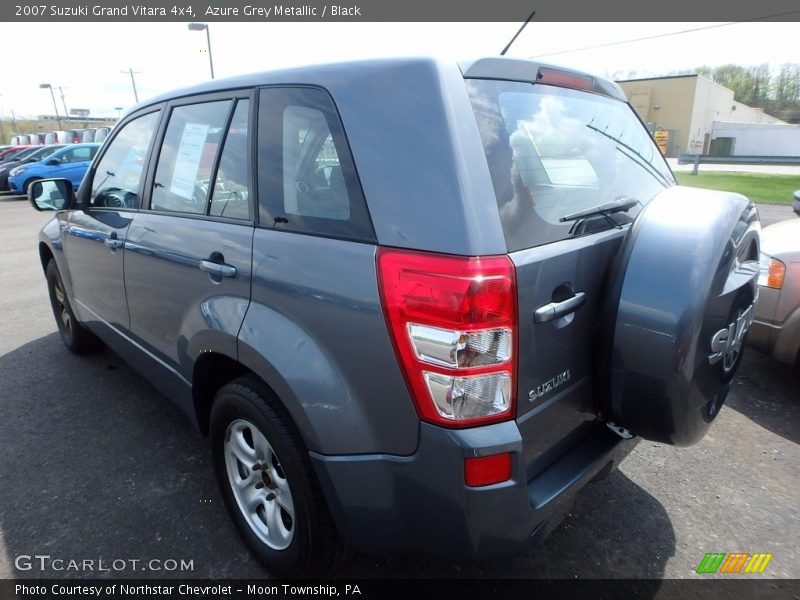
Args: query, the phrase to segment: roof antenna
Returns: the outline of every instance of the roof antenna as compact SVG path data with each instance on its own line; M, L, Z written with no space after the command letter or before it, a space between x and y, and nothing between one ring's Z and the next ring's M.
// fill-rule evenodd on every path
M501 56L504 56L514 42L534 16L536 12L535 9L524 22L516 33L505 47L500 53Z

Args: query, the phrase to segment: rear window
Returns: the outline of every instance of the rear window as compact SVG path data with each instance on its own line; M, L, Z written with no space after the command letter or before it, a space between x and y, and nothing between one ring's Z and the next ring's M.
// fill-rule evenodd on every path
M618 200L636 199L645 204L662 190L674 183L673 176L647 131L626 103L596 94L551 86L517 82L490 80L466 80L488 162L509 252L564 239L573 235L593 231L597 228L573 228L574 222L560 222L561 218L576 212ZM629 221L641 208L636 206L626 213L612 216L619 222ZM596 225L614 226L604 219Z

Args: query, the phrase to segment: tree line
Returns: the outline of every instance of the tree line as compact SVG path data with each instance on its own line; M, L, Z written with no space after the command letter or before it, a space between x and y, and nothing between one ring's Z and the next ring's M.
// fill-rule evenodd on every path
M733 64L716 67L701 66L697 68L696 72L734 91L734 99L750 106L762 108L769 114L790 122L800 122L800 63L787 63L780 66L776 72L772 72L768 64L762 64L747 67Z
M746 66L731 64L714 67L702 66L689 70L677 70L669 72L664 76L690 75L696 73L733 90L735 100L752 107L763 108L766 113L791 123L800 123L800 63L784 63L774 71L766 64ZM632 79L642 76L636 71L618 71L610 74L610 78L617 80L624 79Z

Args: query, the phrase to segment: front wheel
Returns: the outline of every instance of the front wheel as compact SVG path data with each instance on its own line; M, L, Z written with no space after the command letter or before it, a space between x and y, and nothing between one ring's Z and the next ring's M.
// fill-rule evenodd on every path
M28 192L31 185L35 182L40 180L40 178L31 178L24 183L23 188L23 192L26 196Z
M214 467L223 498L234 522L248 547L265 566L278 572L291 575L325 573L344 556L344 546L338 536L311 467L307 451L287 412L267 387L255 377L244 377L222 387L215 397L210 420L210 434Z
M100 344L99 339L79 323L71 307L67 293L54 259L48 262L46 269L46 277L51 305L61 339L67 348L74 353L81 354L97 348Z

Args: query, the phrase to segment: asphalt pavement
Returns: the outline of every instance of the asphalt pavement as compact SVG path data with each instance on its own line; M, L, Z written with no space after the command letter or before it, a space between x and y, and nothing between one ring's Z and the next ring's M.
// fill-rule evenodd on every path
M0 578L81 576L234 578L270 576L248 554L229 521L214 480L206 442L180 411L107 349L82 358L65 351L57 334L36 249L36 233L49 216L34 212L25 201L0 198L0 531ZM690 578L707 552L772 552L773 558L762 577L800 578L800 373L753 351L747 352L727 402L707 437L691 448L675 448L643 441L615 474L582 490L570 515L538 548L518 557L479 563L420 557L355 557L337 573L343 577L616 578ZM68 569L69 561L102 560L125 568L104 572ZM64 560L59 571L24 559L37 554ZM768 218L794 218L788 207L768 211Z

